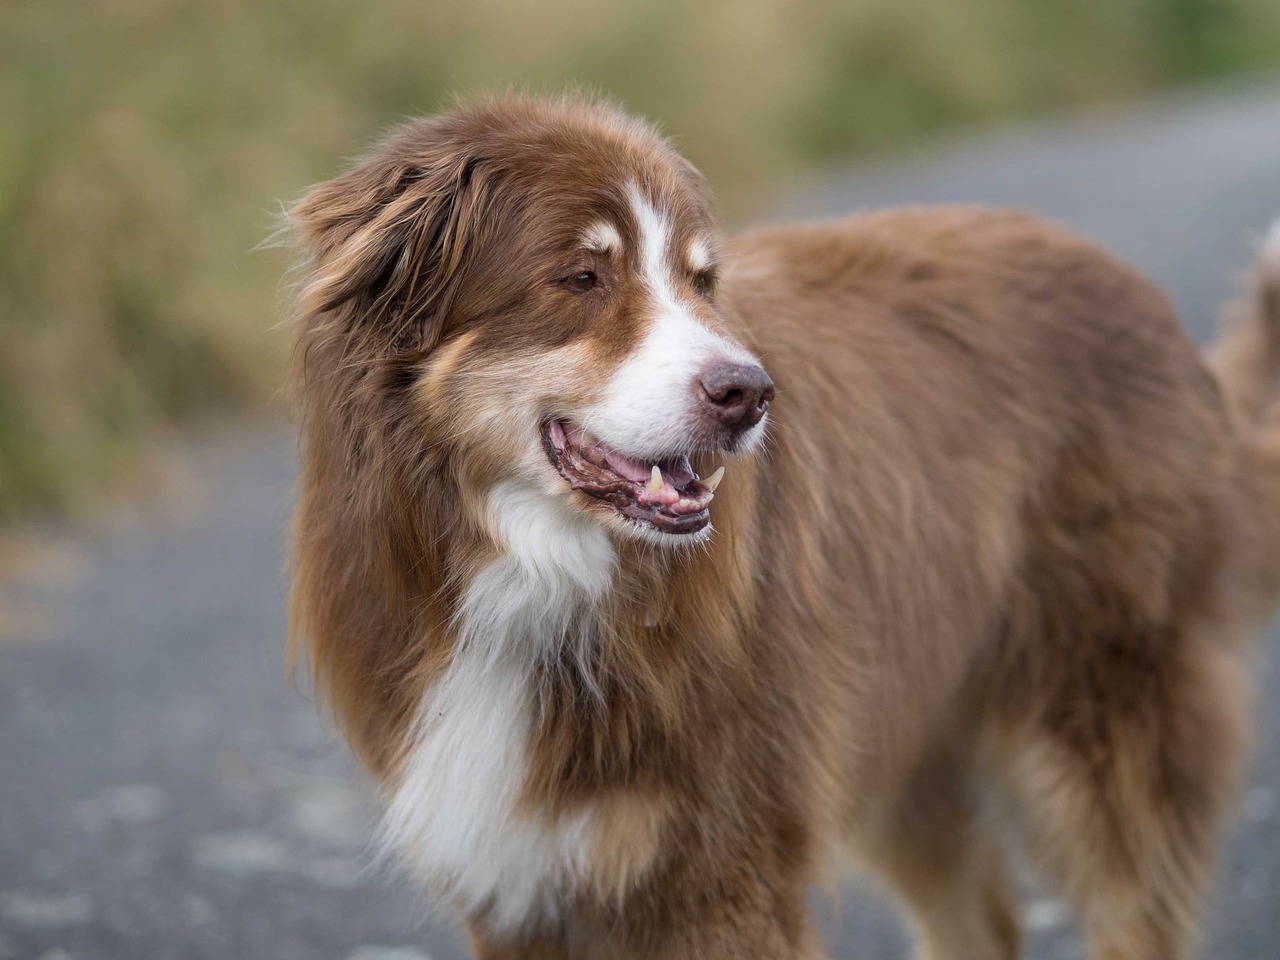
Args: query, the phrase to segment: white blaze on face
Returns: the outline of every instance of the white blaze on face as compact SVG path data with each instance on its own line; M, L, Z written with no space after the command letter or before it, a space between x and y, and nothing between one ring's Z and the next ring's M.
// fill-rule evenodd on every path
M654 306L651 317L636 317L636 323L648 323L648 330L635 351L621 364L604 390L602 400L583 415L583 426L630 456L657 458L688 450L691 424L697 415L699 376L706 367L716 362L758 363L748 350L703 326L683 299L673 270L700 269L710 264L710 245L698 239L689 251L672 251L670 221L664 212L652 206L635 183L629 186L630 207L639 237L640 277Z

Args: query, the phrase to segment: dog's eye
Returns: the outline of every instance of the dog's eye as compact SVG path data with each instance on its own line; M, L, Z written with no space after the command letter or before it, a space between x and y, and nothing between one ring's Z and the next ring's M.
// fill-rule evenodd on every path
M584 293L593 289L598 283L597 275L591 271L583 271L567 278L564 282L566 287L575 292L580 293Z
M714 290L715 282L715 275L710 271L698 271L693 276L693 285L696 293L703 298L710 298Z

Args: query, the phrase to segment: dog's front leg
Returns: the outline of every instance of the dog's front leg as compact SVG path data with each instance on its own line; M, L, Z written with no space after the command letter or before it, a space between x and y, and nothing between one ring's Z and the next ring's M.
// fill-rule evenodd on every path
M566 910L556 931L492 935L473 923L471 939L478 960L747 960L822 960L826 956L814 938L801 890L782 894L762 877L749 877L745 873L728 878L708 878L709 882L698 889L656 888L607 910Z
M575 955L570 950L564 937L559 933L535 933L496 937L483 933L474 923L470 930L472 948L477 960L569 960Z

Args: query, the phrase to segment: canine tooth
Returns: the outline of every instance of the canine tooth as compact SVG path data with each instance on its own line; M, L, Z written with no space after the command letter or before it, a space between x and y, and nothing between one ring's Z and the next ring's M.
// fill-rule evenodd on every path
M705 485L713 494L721 482L725 473L725 467L721 466L704 481Z
M648 485L649 492L654 495L658 494L664 487L664 481L659 466L655 464L652 468L651 478Z

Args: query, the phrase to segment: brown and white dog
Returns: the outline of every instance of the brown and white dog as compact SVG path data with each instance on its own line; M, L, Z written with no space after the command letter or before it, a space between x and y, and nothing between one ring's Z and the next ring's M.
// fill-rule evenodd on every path
M909 209L720 240L697 172L643 123L588 101L509 99L410 124L349 173L317 187L290 212L309 260L301 288L296 376L303 412L303 469L296 517L291 642L388 799L384 839L414 874L462 908L482 958L817 958L805 897L838 848L875 872L906 902L929 958L1014 958L1020 938L1003 849L1010 834L1020 835L1077 905L1095 959L1172 960L1187 956L1219 829L1236 785L1248 723L1247 635L1280 584L1280 233L1267 245L1254 295L1210 368L1157 289L1086 242L1021 213L970 208Z

